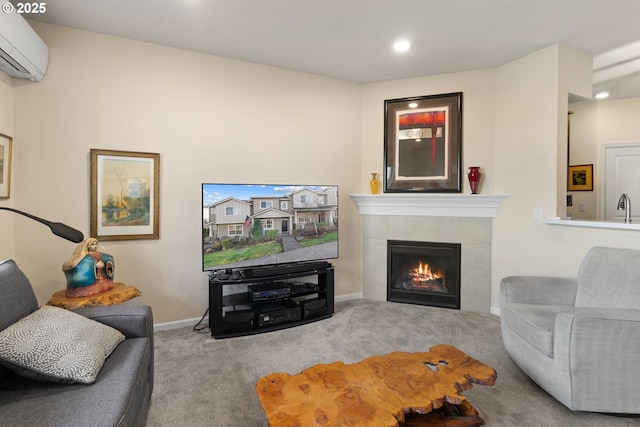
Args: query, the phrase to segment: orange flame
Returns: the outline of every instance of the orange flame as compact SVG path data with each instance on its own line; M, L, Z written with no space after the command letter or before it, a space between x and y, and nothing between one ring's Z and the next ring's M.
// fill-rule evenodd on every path
M420 261L418 267L413 270L409 273L412 278L414 282L423 282L431 280L438 280L444 278L444 273L440 270L432 270L430 265L427 263L424 264Z

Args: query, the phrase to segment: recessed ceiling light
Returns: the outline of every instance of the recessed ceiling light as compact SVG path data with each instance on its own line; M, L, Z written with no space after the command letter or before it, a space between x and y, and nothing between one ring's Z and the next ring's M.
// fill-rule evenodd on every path
M610 93L611 92L605 91L601 92L600 92L596 94L595 93L595 98L598 99L604 99L609 97Z
M405 52L409 50L411 46L411 43L407 40L399 40L394 43L393 48L396 52L401 53Z
M416 102L412 102L408 104L409 108L416 108L418 107L418 103Z

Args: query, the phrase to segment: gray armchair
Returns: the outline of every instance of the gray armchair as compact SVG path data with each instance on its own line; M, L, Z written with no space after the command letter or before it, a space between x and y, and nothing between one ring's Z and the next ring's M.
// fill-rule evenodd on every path
M577 278L538 276L513 276L504 278L501 283L501 324L505 348L511 357L530 378L560 402L572 410L612 413L635 414L640 413L640 250L595 247L588 252L581 263Z

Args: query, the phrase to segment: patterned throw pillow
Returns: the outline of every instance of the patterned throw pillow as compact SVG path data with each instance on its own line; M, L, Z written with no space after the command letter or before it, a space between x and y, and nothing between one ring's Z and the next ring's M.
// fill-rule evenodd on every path
M62 383L81 383L90 384L95 382L105 360L125 337L116 329L67 310L49 306L42 306L41 308L0 332L0 363L22 376L35 380Z

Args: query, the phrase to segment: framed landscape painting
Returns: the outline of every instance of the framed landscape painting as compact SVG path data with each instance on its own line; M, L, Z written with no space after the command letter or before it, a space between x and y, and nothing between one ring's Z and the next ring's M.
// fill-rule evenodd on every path
M91 236L101 240L126 240L159 239L159 153L147 153L91 149L91 189L90 226Z
M8 199L10 196L11 164L12 138L4 134L0 134L0 199Z
M386 100L385 105L384 142L384 192L461 192L462 108L462 92L455 93Z

